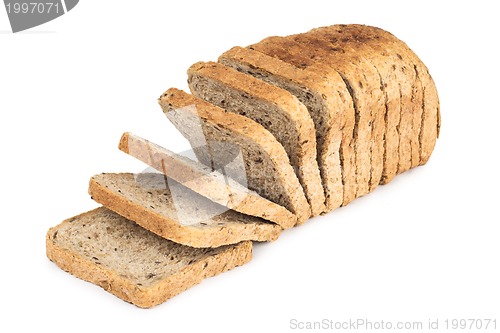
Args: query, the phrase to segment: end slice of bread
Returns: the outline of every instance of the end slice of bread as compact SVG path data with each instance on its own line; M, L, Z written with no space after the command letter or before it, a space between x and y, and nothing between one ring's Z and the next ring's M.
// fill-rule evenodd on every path
M242 214L217 204L194 192L161 174L150 173L137 175L126 173L117 174L106 173L92 177L89 186L89 192L93 199L107 208L135 222L144 228L162 237L181 244L199 248L204 247L216 247L248 240L259 241L272 241L278 238L281 231L281 226L256 217Z
M136 224L105 208L101 207L92 211L68 219L48 231L46 238L46 253L48 258L64 270L83 280L93 283L122 299L142 308L152 307L163 302L208 278L244 264L252 259L252 243L248 241L237 244L215 248L198 249L178 244L162 238L142 228Z
M284 229L292 228L297 220L296 216L284 207L264 198L255 192L243 186L228 176L186 157L172 152L156 144L131 133L124 133L119 144L119 149L143 162L184 186L216 203L241 213L262 218L278 224Z

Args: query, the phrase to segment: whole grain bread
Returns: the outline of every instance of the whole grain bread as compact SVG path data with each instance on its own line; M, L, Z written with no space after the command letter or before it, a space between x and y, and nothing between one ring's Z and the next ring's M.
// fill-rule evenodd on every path
M320 39L313 39L306 36L295 35L287 37L271 37L249 47L258 51L280 59L300 68L305 68L320 73L338 72L344 81L352 97L355 111L355 119L353 133L356 164L356 198L369 193L378 182L376 171L383 169L383 152L377 150L378 146L374 141L375 136L379 132L372 129L374 125L380 125L372 119L379 112L385 112L385 107L382 92L379 85L374 78L378 78L376 71L364 58L357 56L349 47L343 48L326 50Z
M344 82L338 74L336 78L324 78L316 73L307 70L303 70L280 60L248 48L234 47L220 56L218 61L239 71L253 76L286 90L295 96L307 107L315 126L318 155L317 159L321 175L326 198L325 202L326 213L353 200L355 191L350 190L344 191L344 187L350 186L348 181L355 170L351 152L345 153L350 147L351 135L345 138L343 129L348 118L346 114L354 114L352 102Z
M192 94L228 111L245 116L259 123L271 133L284 148L300 182L310 206L312 217L325 211L325 198L318 165L316 158L317 154L316 139L314 124L305 106L294 96L287 91L219 63L209 62L200 62L195 64L188 69L188 82Z
M163 302L208 278L244 264L252 259L252 242L248 241L237 244L213 248L198 249L178 244L160 237L144 229L132 222L105 208L102 207L66 220L48 231L46 238L46 253L48 258L64 270L83 280L93 283L122 299L142 308L152 307Z
M296 222L296 216L284 207L268 200L238 183L231 178L217 171L213 171L208 167L185 156L174 153L156 144L131 133L124 133L119 144L119 149L147 164L175 181L218 204L241 213L262 218L278 224L284 229L292 228Z
M91 177L89 188L89 193L94 200L107 208L136 223L142 227L162 237L180 244L198 248L219 246L236 243L247 240L262 241L272 241L278 238L281 228L277 225L256 217L242 214L215 203L192 191L171 179L166 178L163 174L150 173L138 174L123 173L117 174L105 173Z
M246 117L229 112L177 89L171 88L160 97L159 103L168 118L176 127L191 143L194 148L198 145L197 139L201 137L205 138L207 149L198 149L198 159L204 164L209 166L216 162L231 160L236 157L232 155L241 156L245 169L240 176L236 174L232 177L239 181L245 181L248 188L269 200L283 206L296 215L298 224L305 222L311 215L310 208L299 181L296 176L283 147L264 127ZM229 143L237 148L236 154L231 153L231 149L225 149ZM224 156L225 152L232 156Z

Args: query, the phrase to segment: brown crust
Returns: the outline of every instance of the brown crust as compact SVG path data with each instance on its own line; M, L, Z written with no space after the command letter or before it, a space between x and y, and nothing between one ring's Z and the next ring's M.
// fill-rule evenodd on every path
M311 116L315 123L318 152L318 164L320 168L326 199L326 213L341 206L344 201L343 174L344 174L341 164L340 153L341 142L346 143L342 139L342 129L345 125L346 117L344 113L349 107L348 103L339 96L343 92L348 95L348 91L340 77L335 81L325 79L313 72L297 68L280 60L248 48L234 47L219 57L219 62L268 81L267 76L277 77L293 87L298 87L307 93L307 97L311 97L322 104L322 114L318 114L313 110L309 110ZM354 198L346 198L346 202ZM309 101L301 100L305 104ZM300 94L295 95L300 99ZM350 108L354 107L351 102ZM287 88L285 85L280 87ZM277 85L277 82L272 82Z
M282 180L282 184L286 192L283 194L288 196L289 204L286 208L297 216L297 223L303 223L309 218L311 214L309 205L303 192L303 190L295 174L284 149L269 132L260 125L253 121L245 117L235 114L226 112L222 109L175 88L171 88L160 97L159 102L165 112L169 112L172 109L177 109L184 108L183 110L187 112L192 112L194 116L199 117L202 121L207 122L226 129L239 136L261 147L272 159L278 178ZM195 108L185 108L191 105L195 105Z
M254 223L232 223L228 226L219 226L211 228L199 228L192 226L183 225L180 221L173 220L154 211L144 207L127 199L122 193L114 192L96 180L95 176L90 179L89 186L89 193L94 200L109 209L130 220L135 222L142 227L162 237L183 245L199 248L214 247L218 247L223 245L232 244L247 240L260 241L273 241L277 239L281 231L281 227L275 224L257 221Z
M69 249L59 246L53 238L54 234L62 224L67 223L67 219L59 225L50 229L46 236L46 254L48 258L65 271L81 279L97 285L118 297L139 307L149 308L162 303L176 295L199 283L206 278L214 276L251 261L252 256L252 242L248 241L229 246L219 253L205 258L190 265L148 287L138 285L131 280L118 274L111 268L96 263ZM83 214L92 214L94 210Z
M226 184L230 180L215 171L211 171L202 164L189 160L151 142L130 133L124 133L119 144L119 149L145 163L197 193L219 204L241 213L262 218L276 223L284 229L292 228L296 223L297 217L284 207L268 200L249 190L234 181Z
M272 120L264 119L262 114L253 114L247 113L243 115L256 121L268 130L284 147L300 181L311 208L311 216L316 216L325 211L325 198L318 166L316 159L316 140L314 124L305 106L294 96L287 91L219 63L211 62L198 62L188 69L188 81L192 93L196 96L203 99L203 95L193 83L198 78L211 81L244 95L251 96L246 101L256 100L267 105L271 105L278 109L286 121L288 129L287 134L283 136L283 130L277 130L273 131ZM240 113L238 108L231 108L230 104L224 96L226 107L219 105L216 100L206 100L225 109L230 112ZM290 138L288 133L294 133Z

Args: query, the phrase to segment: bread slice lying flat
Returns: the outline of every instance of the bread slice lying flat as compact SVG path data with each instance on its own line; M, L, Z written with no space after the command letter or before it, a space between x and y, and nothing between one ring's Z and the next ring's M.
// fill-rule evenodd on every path
M336 73L335 77L326 78L316 73L307 70L303 70L280 60L248 48L235 47L220 56L218 62L277 86L288 91L299 99L307 108L314 122L318 152L317 160L319 166L326 198L325 204L327 212L346 204L355 198L355 168L352 149L350 145L353 133L343 129L347 127L353 128L354 112L352 100L342 78Z
M237 244L215 248L198 249L181 245L162 238L144 229L132 222L105 208L102 207L66 220L48 231L46 238L46 251L48 258L64 270L84 280L95 284L122 299L140 307L148 308L159 304L208 278L244 264L252 259L252 243L248 241Z
M261 241L272 241L278 238L281 231L280 226L259 218L242 214L215 203L161 174L152 173L146 174L136 174L124 173L118 174L106 173L92 177L89 186L89 192L93 199L107 208L135 222L144 228L162 237L181 244L197 248L204 247L217 247L222 245L233 244L246 240Z
M175 181L218 204L241 213L262 218L278 224L284 229L292 228L296 222L296 216L285 208L264 198L230 178L217 171L213 171L208 167L189 158L172 152L156 144L131 133L124 133L120 141L119 149L149 165Z
M296 176L283 147L264 127L246 117L226 111L209 103L177 89L171 88L160 97L159 102L167 117L190 142L192 146L196 148L200 137L205 138L208 149L195 149L199 160L206 165L222 164L224 166L226 162L241 157L244 170L239 170L240 175L236 174L231 177L240 182L245 181L248 188L255 191L260 195L273 202L283 206L296 215L298 224L306 221L311 215L310 208L300 183Z
M325 211L325 198L318 165L316 158L317 154L316 139L314 124L305 106L294 96L287 91L261 80L237 71L220 63L208 62L200 62L191 66L188 70L188 82L192 94L226 110L245 116L257 122L269 131L285 149L311 207L312 217Z

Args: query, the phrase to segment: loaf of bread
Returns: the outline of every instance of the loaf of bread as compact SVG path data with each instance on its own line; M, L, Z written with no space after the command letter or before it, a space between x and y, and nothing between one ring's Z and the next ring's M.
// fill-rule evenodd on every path
M246 47L234 47L222 54L216 62L198 62L188 69L188 82L192 94L171 87L159 97L159 103L166 116L191 144L197 161L176 154L145 139L126 132L120 139L119 149L159 171L153 174L103 174L92 177L88 190L93 199L105 206L65 221L47 233L47 256L64 270L100 286L119 297L140 307L150 307L162 302L206 278L243 264L251 258L252 241L274 241L283 230L304 223L311 217L329 212L373 191L380 184L387 184L397 175L427 162L435 146L441 123L439 99L435 85L427 68L409 47L390 33L378 28L354 24L328 26L285 37L270 37Z

